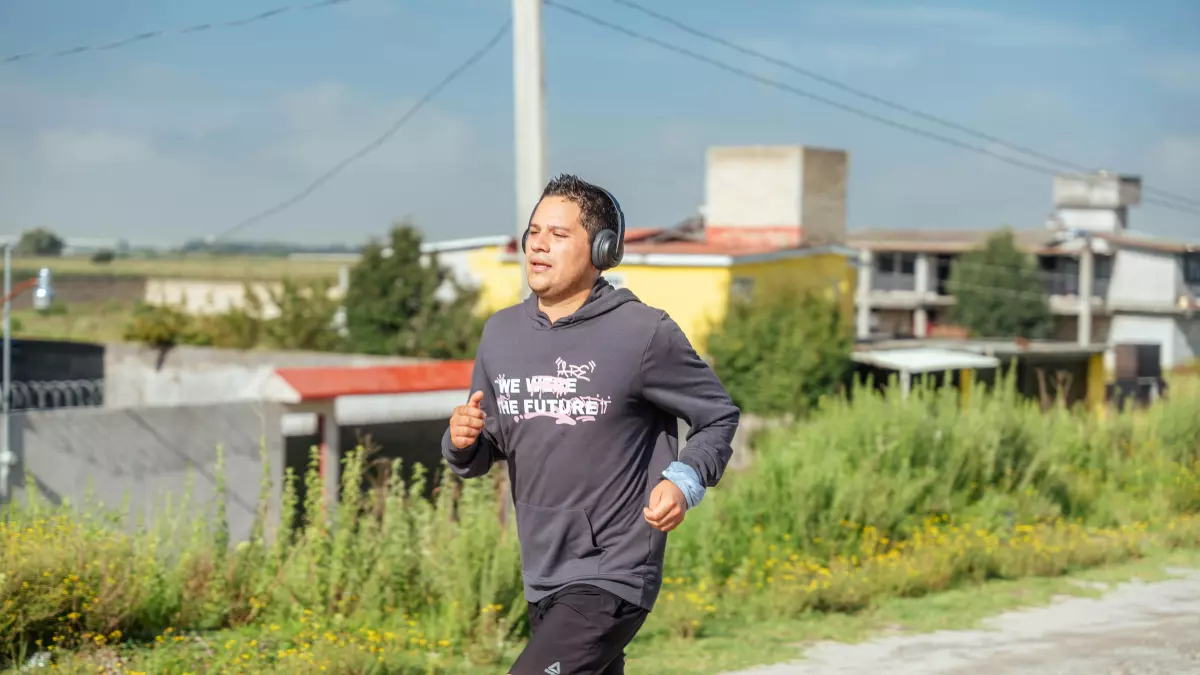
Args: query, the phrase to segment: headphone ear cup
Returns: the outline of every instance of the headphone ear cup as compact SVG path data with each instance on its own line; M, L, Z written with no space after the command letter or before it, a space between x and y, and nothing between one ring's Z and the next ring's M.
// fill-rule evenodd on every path
M605 229L600 232L595 236L592 247L592 263L599 270L605 270L613 267L613 245L615 241L615 234L610 230Z

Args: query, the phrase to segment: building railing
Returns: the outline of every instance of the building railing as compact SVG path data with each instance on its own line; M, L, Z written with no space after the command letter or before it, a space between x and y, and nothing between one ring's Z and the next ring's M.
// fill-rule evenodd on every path
M10 382L10 410L43 410L67 408L102 407L104 403L104 379L89 380L35 381Z
M916 274L889 273L882 273L875 269L872 278L872 290L885 291L916 291Z
M1079 280L1077 275L1066 275L1059 273L1050 273L1042 272L1041 275L1045 292L1049 295L1080 295ZM1110 283L1110 279L1106 277L1098 277L1093 280L1092 296L1102 298L1107 297Z

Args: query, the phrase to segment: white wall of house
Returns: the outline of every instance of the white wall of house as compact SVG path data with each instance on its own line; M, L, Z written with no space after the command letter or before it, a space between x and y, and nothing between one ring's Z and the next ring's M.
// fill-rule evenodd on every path
M1189 318L1182 318L1177 321L1177 340L1174 365L1181 365L1195 359L1200 358L1200 317L1194 316Z
M1142 307L1156 309L1176 306L1178 300L1181 275L1177 254L1163 253L1133 249L1121 249L1115 254L1109 290L1108 303L1116 308L1129 307Z
M1195 358L1200 351L1200 320L1169 316L1145 314L1122 313L1113 316L1111 320L1108 343L1112 345L1122 343L1157 344L1161 346L1161 360L1163 368L1170 368ZM1106 365L1111 371L1115 365L1111 349L1106 354Z

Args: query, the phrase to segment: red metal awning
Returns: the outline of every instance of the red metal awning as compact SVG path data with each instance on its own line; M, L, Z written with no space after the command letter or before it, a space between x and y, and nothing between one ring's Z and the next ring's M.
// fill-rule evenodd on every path
M384 395L461 390L469 390L473 368L473 361L440 361L427 363L389 366L288 368L277 369L263 389L264 398L284 403L297 403L330 400L343 396Z

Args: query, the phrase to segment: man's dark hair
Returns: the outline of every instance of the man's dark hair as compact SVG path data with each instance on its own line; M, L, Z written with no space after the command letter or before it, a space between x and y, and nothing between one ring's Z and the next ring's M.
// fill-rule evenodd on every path
M596 234L605 229L618 230L618 215L612 202L604 190L572 174L561 174L549 181L542 194L541 199L548 197L561 197L578 205L581 211L581 222L588 234L589 243L594 241Z

